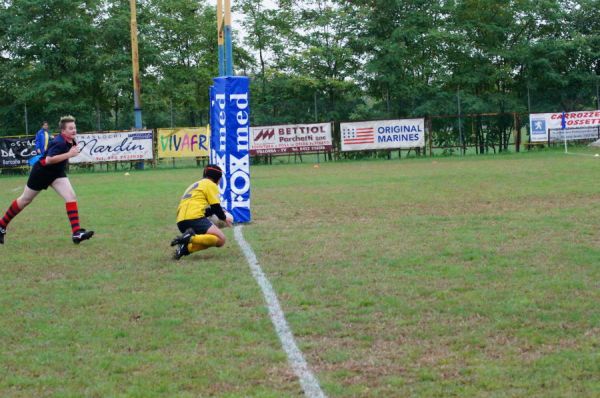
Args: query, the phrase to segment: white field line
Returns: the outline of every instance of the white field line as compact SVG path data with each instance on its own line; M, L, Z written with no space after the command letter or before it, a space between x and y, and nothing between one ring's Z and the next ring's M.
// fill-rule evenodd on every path
M255 254L250 246L245 240L242 233L242 225L234 226L234 235L246 258L255 279L259 285L265 298L271 319L283 348L287 355L290 364L298 378L306 397L313 398L325 398L326 396L321 389L318 381L309 368L304 358L302 353L296 345L292 332L288 325L276 295L271 284L263 272L259 264Z
M15 192L20 191L24 188L22 187L19 187L11 189L11 192Z
M570 155L580 156L591 157L598 158L598 156L590 154L581 153L565 152L564 152L565 154Z

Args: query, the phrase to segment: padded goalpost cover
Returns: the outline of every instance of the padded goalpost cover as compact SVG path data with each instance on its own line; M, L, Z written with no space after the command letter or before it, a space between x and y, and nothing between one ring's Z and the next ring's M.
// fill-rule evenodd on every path
M211 116L210 161L220 166L223 171L223 177L219 185L222 205L232 214L236 223L246 223L251 221L250 204L250 161L249 157L250 131L249 78L241 76L226 76L213 78L214 84L210 90Z

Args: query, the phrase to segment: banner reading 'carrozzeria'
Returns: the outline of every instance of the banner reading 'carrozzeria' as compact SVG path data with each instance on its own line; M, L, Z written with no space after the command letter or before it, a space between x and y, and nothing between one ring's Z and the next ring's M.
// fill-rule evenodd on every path
M562 128L569 129L585 127L595 127L600 126L600 109L593 111L567 112L563 113L559 112L555 113L536 113L530 114L530 137L532 142L545 142L549 140L549 130ZM563 116L565 125L563 128Z
M287 125L265 126L251 127L251 134L252 138L250 152L251 155L258 155L294 152L307 152L328 151L332 149L331 123L319 123L315 124Z
M142 130L138 131L114 132L103 132L78 134L76 140L81 153L77 156L70 159L70 163L88 163L118 161L145 160L149 160L153 159L152 135L152 130Z
M210 142L208 128L203 127L197 128L185 128L157 129L157 147L158 158L175 157L179 158L188 157L208 157L210 154Z

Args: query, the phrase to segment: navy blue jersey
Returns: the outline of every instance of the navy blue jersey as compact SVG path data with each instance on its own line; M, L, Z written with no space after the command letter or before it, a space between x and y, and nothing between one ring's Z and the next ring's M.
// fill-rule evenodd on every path
M69 159L67 159L61 162L55 164L47 165L45 162L46 157L50 156L54 156L66 153L70 150L74 143L68 143L62 135L57 135L49 144L47 149L42 157L42 165L46 168L50 168L57 171L64 170Z

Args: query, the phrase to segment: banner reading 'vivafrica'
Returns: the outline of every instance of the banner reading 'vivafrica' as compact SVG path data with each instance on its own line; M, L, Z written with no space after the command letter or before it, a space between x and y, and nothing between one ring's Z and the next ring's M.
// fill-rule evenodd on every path
M84 163L139 160L152 160L153 156L152 139L153 135L152 130L141 130L139 131L113 132L105 132L78 134L76 138L77 143L81 153L68 161L71 163Z
M220 166L223 170L223 177L219 185L222 205L233 215L235 222L247 223L251 221L250 206L250 161L249 157L250 141L250 114L249 91L249 77L228 76L213 78L214 84L210 89L211 117L211 142L210 161Z
M158 158L163 158L172 157L176 158L191 157L208 157L210 153L210 137L208 128L204 127L196 128L161 128L157 129L157 154Z
M12 167L27 166L29 158L35 155L35 137L17 137L13 138L0 138L0 167Z
M530 114L530 137L532 142L548 142L548 133L550 129L558 129L562 128L562 112L556 113L538 113ZM593 127L600 126L600 110L593 111L565 112L565 128L567 129L583 127Z
M252 139L251 144L250 154L255 155L276 154L294 152L307 152L328 151L332 149L331 123L316 123L314 124L288 125L262 126L252 127L251 132Z
M340 123L341 137L341 151L364 150L412 148L425 146L424 118L416 119L387 120L356 122Z

